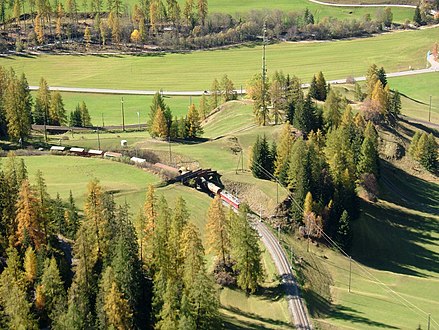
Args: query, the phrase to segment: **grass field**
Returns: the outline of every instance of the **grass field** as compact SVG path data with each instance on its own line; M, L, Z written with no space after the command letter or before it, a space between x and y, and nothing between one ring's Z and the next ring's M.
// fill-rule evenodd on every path
M50 85L59 86L126 89L173 90L209 90L214 77L220 79L226 72L233 81L236 88L244 87L254 74L260 72L261 58L261 47L257 46L209 51L198 51L187 54L169 54L145 56L95 56L45 55L33 57L9 57L0 59L0 65L13 68L18 73L25 72L30 85L37 85L43 75ZM394 33L369 38L329 42L297 43L283 43L267 46L267 64L269 76L277 70L298 76L305 82L310 81L313 75L322 69L327 79L344 78L350 75L364 75L368 67L373 63L385 67L387 72L406 70L410 67L417 68L425 66L425 54L438 39L439 27L425 30ZM66 63L70 64L66 70Z
M238 2L231 0L211 0L208 2L209 8L209 13L225 13L239 16L253 10L281 10L286 12L297 11L302 11L308 8L313 14L317 22L325 17L336 17L340 19L350 19L354 18L361 19L368 13L375 18L378 8L363 8L357 7L341 8L319 5L306 0L298 0L294 1L282 0L275 0L271 1L263 0L250 0ZM412 20L414 11L413 9L405 8L392 8L393 18L393 22L402 23L407 19ZM140 2L137 0L122 1L127 12L131 13L134 5ZM353 0L351 1L343 0L344 3L383 3L383 0ZM414 0L388 0L384 3L394 3L398 4L402 3L411 2L417 4ZM87 1L78 3L79 11L86 11L90 9L84 5ZM182 10L184 7L185 0L178 0ZM27 3L26 6L26 12L30 11ZM66 9L65 1L60 1L64 6ZM107 8L105 0L102 7ZM10 15L10 11L6 9L7 15Z
M403 100L403 113L416 118L424 120L428 120L428 116L430 101L430 96L432 96L432 104L430 117L432 122L439 123L439 95L437 92L437 86L439 86L439 72L416 76L411 76L394 78L390 78L389 83L392 89L396 89L401 93L408 97Z
M76 108L77 104L83 101L87 104L91 118L93 124L99 126L118 125L122 125L121 95L98 94L78 93L62 93L65 108L68 114ZM124 95L123 100L124 104L125 124L145 124L147 120L152 102L153 96L131 95ZM174 116L182 117L186 115L191 101L198 107L199 103L199 97L169 96L164 96L165 102L171 109ZM136 115L139 111L139 117Z

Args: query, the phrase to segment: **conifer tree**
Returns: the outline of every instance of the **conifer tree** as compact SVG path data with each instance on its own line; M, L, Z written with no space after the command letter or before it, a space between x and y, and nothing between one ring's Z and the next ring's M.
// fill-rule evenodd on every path
M229 225L226 218L220 197L217 195L213 200L210 205L208 211L208 218L206 226L207 239L206 239L208 247L208 252L213 252L218 259L225 265L227 260L230 258L230 242Z
M56 91L52 93L52 96L49 111L50 124L53 125L59 125L64 126L67 122L66 112L64 106L64 105L61 94L57 91Z
M28 181L24 180L20 189L16 206L17 207L16 220L17 224L16 239L17 244L23 244L28 236L31 241L33 246L38 250L44 243L44 234L41 225L37 199L34 192L31 188Z
M199 107L198 107L201 120L207 119L206 118L210 111L208 103L208 101L205 94L203 93L200 99L199 103ZM174 119L173 123L175 121Z
M166 105L163 97L160 92L156 92L154 95L152 103L150 106L150 111L149 116L147 121L147 125L149 132L151 132L153 125L155 121L156 115L157 110L159 109L163 110L164 115L167 110L168 106Z
M26 250L24 260L24 265L25 277L27 281L31 284L33 284L36 278L37 274L37 262L36 255L34 250L30 245Z
M83 101L80 106L79 108L80 110L82 127L88 127L92 126L91 119L86 103Z
M312 98L317 99L318 95L318 91L317 82L316 76L314 75L310 84L309 91L308 93Z
M342 104L341 95L337 92L331 89L326 100L323 108L324 110L323 114L325 122L327 129L334 128L338 127L341 121L342 114L341 113Z
M28 85L24 73L19 80L12 71L9 78L9 82L4 97L4 105L6 116L9 137L15 141L21 140L23 143L26 138L30 136L32 116L31 113L31 98Z
M374 64L372 64L369 68L366 74L366 93L369 98L370 98L377 82L379 80L378 75L378 69L376 65Z
M144 240L141 244L143 245L143 249L141 249L142 260L145 264L147 268L152 268L153 261L154 257L154 249L153 245L157 214L157 199L155 195L154 188L151 184L150 186L149 184L144 205L144 219L145 223L142 227L144 234L139 236L144 238Z
M194 138L199 136L202 135L203 131L201 124L200 118L197 110L194 104L191 104L189 108L188 114L187 117L187 137L190 138Z
M322 72L323 71L320 71L317 76L316 81L316 94L315 98L320 101L325 101L327 96L327 88L326 81Z
M212 83L212 85L210 91L210 111L214 110L215 109L219 106L221 91L219 83L217 79L215 78Z
M252 158L251 169L254 176L258 178L265 179L270 179L270 173L273 173L273 160L271 155L266 137L265 138L265 134L261 139L258 135L254 145L252 149Z
M387 107L388 102L387 95L382 84L380 80L378 79L376 83L372 92L371 99L381 115L383 115L386 113Z
M138 246L134 228L129 218L128 211L128 206L126 205L119 207L116 214L116 218L118 229L114 242L113 255L111 263L114 275L114 279L120 291L128 303L131 311L133 311L133 320L139 327L145 315L145 305L142 300L143 282L142 266L138 254L139 247Z
M255 292L260 282L263 278L263 270L261 260L261 251L258 244L258 237L256 231L252 228L247 220L247 215L248 207L242 203L240 206L240 214L232 222L231 240L232 244L232 255L236 262L234 269L239 272L237 283L239 287L247 292L251 293Z
M270 83L268 78L265 79L265 85L261 74L256 74L250 82L247 88L247 96L253 100L253 112L255 116L256 120L259 125L264 126L269 123L269 113L268 104L270 97L269 93L270 87Z
M169 252L171 265L170 270L170 278L173 278L176 283L180 277L181 279L182 271L182 267L184 260L181 251L181 238L182 232L189 219L189 213L184 200L180 195L177 199L172 216L170 225L169 236L169 241L168 246Z
M103 274L100 286L100 293L103 305L103 311L105 314L105 324L100 319L102 328L111 328L123 330L127 330L132 328L132 313L130 309L128 301L124 297L123 293L119 289L114 277L111 267L107 267Z
M23 284L23 276L18 252L13 248L9 248L7 252L7 266L0 276L0 306L2 307L4 320L8 329L38 329L37 323L31 312L31 304L27 301L25 288Z
M227 74L225 74L221 80L221 89L222 99L223 103L227 102L231 100L235 99L235 95L233 82L228 78ZM204 0L198 0L201 1L206 1Z
M197 4L198 16L200 20L201 26L204 26L206 17L207 17L208 11L208 1L206 0L197 0Z
M45 124L43 123L49 124L49 115L51 99L51 92L49 91L49 87L46 80L43 78L40 79L39 88L37 94L35 98L35 102L33 115L34 123L40 125Z
M103 196L102 187L97 179L92 179L88 184L86 201L84 206L84 210L85 220L90 223L90 227L92 227L94 231L94 243L97 248L98 255L99 257L107 255L109 242L108 241L108 223L104 216Z
M66 306L66 294L64 289L64 285L60 275L59 270L55 258L52 257L50 260L48 258L45 262L45 267L43 273L41 277L41 281L42 293L44 297L44 307L45 311L51 320L57 319L64 310Z
M163 112L161 108L158 108L155 112L155 116L153 124L150 132L153 137L166 138L168 135L168 129L165 117Z
M274 174L279 180L282 184L286 184L287 179L287 175L289 163L289 156L292 145L294 140L292 133L292 128L289 122L286 122L283 127L279 138L279 142L275 159L274 166Z
M378 178L379 170L379 160L378 151L373 140L369 137L365 137L362 144L361 149L361 153L359 158L359 162L357 168L359 174L367 173L374 174Z

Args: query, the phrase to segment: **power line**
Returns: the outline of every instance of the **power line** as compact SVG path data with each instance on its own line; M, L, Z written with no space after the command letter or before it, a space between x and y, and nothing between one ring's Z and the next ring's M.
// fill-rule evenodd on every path
M376 282L388 292L392 293L404 306L411 310L419 316L428 316L431 321L435 324L439 326L438 322L431 318L431 315L405 298L403 296L392 289L390 287L380 280L368 270L354 259L351 259L369 278ZM260 164L254 160L253 160L252 164L256 165L263 173L273 180L278 184L285 190L292 201L298 208L299 210L304 211L303 207L296 201L291 191L287 188L272 174ZM347 258L351 258L351 256L345 251L328 235L324 231L321 227L315 224L324 237L326 241L338 250ZM418 313L421 312L422 314Z

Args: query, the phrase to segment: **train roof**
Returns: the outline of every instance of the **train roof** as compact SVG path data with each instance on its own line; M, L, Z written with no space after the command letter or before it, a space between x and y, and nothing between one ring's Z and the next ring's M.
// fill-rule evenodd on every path
M64 151L66 148L67 147L61 146L53 146L49 149L52 151Z

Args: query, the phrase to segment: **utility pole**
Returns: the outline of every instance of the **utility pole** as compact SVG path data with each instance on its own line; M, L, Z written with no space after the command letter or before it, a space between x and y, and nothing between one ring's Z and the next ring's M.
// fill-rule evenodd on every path
M172 155L171 146L170 135L168 135L168 139L169 151L169 163L172 164Z
M140 114L141 113L137 112L138 120L138 128L140 132L140 127L141 129L140 124Z
M124 100L122 95L121 100L121 104L122 120L122 127L123 131L125 131L125 127L124 112Z
M351 269L352 262L352 258L353 257L349 256L349 287L348 291L351 292L351 281L352 267Z
M104 115L102 111L101 115L102 119L102 127L104 128L105 127L104 120Z
M45 141L47 144L48 139L47 138L47 108L45 105L44 114L44 135Z
M266 73L266 23L264 20L263 33L263 45L262 66L262 107L261 111L263 112L263 126L267 125L266 124Z
M243 162L244 162L243 155L243 150L241 147L241 172L244 173L244 169Z
M431 111L432 103L432 96L430 95L429 109L428 120L430 122Z
M100 138L99 131L99 127L97 127L97 134L98 146L98 150L102 149L100 147Z
M431 314L428 314L428 321L427 330L430 330L430 326Z

